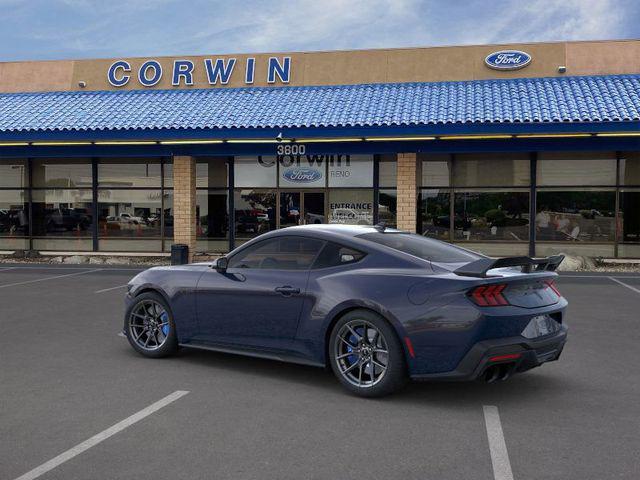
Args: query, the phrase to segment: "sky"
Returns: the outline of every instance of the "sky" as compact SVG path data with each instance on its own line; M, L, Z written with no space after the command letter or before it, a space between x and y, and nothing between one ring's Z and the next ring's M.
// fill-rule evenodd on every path
M0 61L198 55L238 53L280 52L473 44L640 38L640 0L307 0L294 1L262 0L243 1L187 0L0 0Z

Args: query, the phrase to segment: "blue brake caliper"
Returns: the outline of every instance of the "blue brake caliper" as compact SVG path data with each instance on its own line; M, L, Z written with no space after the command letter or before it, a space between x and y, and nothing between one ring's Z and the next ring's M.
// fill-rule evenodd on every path
M166 323L166 324L162 326L162 331L165 336L167 336L169 332L170 328L168 323ZM168 322L168 314L165 312L164 311L160 317L162 323Z
M354 354L347 357L350 366L357 362L358 357ZM355 345L358 343L356 338L354 335L350 335L349 339L348 340L350 344L354 344ZM352 353L353 349L353 348L349 346L347 346L347 351Z

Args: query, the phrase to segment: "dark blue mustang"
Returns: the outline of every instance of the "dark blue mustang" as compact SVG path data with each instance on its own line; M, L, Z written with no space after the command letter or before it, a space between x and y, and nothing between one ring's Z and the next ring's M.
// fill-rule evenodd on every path
M352 392L365 396L381 396L400 388L408 378L430 380L499 380L559 358L567 336L564 313L567 303L554 285L555 271L563 256L535 259L524 257L493 259L435 240L381 226L318 225L295 227L270 232L252 240L214 263L152 268L137 275L128 286L124 331L133 348L147 357L162 357L176 352L179 346L230 352L332 368L340 382Z

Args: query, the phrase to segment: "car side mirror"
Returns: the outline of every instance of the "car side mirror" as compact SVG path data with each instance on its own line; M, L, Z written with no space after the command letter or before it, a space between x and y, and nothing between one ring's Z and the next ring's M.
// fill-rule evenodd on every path
M215 265L215 270L221 273L227 272L226 271L228 267L228 258L224 256L217 259Z

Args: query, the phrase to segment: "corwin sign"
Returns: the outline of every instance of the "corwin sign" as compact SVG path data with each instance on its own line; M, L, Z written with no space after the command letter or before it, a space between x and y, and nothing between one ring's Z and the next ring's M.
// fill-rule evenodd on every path
M152 87L160 82L164 74L162 64L157 60L151 59L146 61L133 74L131 64L125 60L118 60L112 63L107 72L107 80L113 87L122 87L128 84L133 75L143 87ZM229 83L238 62L236 58L222 58L212 59L208 58L203 60L203 67L206 73L207 81L210 85L225 85ZM285 84L289 83L291 76L291 57L286 56L281 58L275 57L269 57L267 63L267 71L266 80L269 85L279 82ZM174 60L170 74L172 86L194 86L194 77L193 72L197 65L191 60ZM251 57L246 59L243 69L244 84L249 85L254 83L256 64L256 58Z
M503 50L489 54L485 59L485 64L490 68L498 70L514 70L526 67L531 62L532 58L528 53L516 50Z

